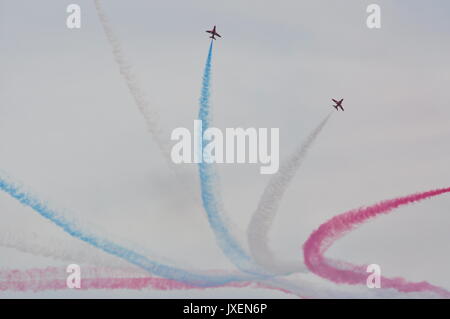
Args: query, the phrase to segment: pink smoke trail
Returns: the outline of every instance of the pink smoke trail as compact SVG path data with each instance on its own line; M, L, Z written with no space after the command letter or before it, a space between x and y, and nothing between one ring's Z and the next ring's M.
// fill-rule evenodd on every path
M86 269L82 269L81 290L99 289L122 289L137 290L150 289L166 291L167 290L188 290L190 289L203 290L214 288L256 288L276 290L287 294L300 296L286 289L281 288L257 282L248 281L246 282L233 282L221 285L210 287L200 287L177 281L158 277L148 276L136 276L132 270L122 269L90 268ZM66 279L68 275L63 268L49 267L41 269L15 270L0 270L0 291L9 291L22 292L31 291L35 292L51 290L67 290Z
M401 206L413 203L450 192L450 187L410 195L394 199L383 201L368 207L364 207L349 211L334 217L324 223L316 230L312 233L303 246L305 264L312 272L322 277L337 283L343 283L353 285L366 285L367 275L365 266L357 266L328 259L324 257L324 253L330 248L335 241L342 237L347 233L368 220L382 214L386 214ZM419 282L409 282L400 277L392 278L381 277L381 284L382 288L393 288L401 292L431 292L446 298L450 298L450 292L440 287L431 284L425 281Z

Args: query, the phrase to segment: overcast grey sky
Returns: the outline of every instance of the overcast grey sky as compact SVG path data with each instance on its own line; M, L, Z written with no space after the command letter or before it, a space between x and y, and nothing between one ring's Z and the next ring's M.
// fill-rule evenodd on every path
M396 196L450 185L450 114L448 86L450 79L450 3L444 0L306 1L128 1L108 0L103 6L130 62L152 105L160 114L161 123L169 140L171 130L179 126L191 128L197 115L202 73L209 43L205 30L216 24L223 38L214 43L212 100L215 127L280 127L280 158L287 156L332 109L330 98L344 98L345 112L335 112L285 195L271 235L271 246L281 259L302 259L301 246L313 230L329 218L347 210ZM203 211L193 202L189 193L172 175L147 130L144 121L119 73L91 0L55 1L0 0L0 170L5 171L75 219L162 259L167 258L182 266L204 269L217 268L234 269L216 244ZM445 195L379 218L351 233L330 249L329 256L356 263L378 263L386 275L427 281L450 289L448 241L450 218L450 197ZM232 220L243 233L270 176L259 175L259 165L219 165L224 203ZM72 238L4 193L0 193L1 232L16 232L29 237L58 239L74 250L95 250ZM85 297L285 297L281 293L251 290L218 289L205 292L107 291L40 293L0 293L0 297ZM0 267L25 269L66 263L0 247ZM82 12L82 27L78 30L66 29L66 6L71 3L80 4ZM382 28L377 31L366 28L366 8L371 2L381 5ZM183 179L198 195L199 185L195 165L185 165ZM311 281L323 284L321 279L311 276Z

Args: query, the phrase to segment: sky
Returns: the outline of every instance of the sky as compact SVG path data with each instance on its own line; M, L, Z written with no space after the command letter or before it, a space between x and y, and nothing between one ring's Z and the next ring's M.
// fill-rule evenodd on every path
M204 31L216 25L222 37L214 43L211 99L216 127L280 128L280 159L286 158L325 116L333 112L329 122L312 148L284 197L270 235L272 249L280 259L303 260L301 247L312 231L328 219L342 212L386 199L450 185L449 157L450 115L448 88L450 78L449 1L434 0L433 5L423 0L279 1L267 3L260 1L128 1L108 0L101 3L151 106L158 113L162 134L169 140L171 131L178 127L192 128L197 115L203 69L210 41ZM181 179L175 177L148 131L141 115L120 74L92 1L83 0L42 0L33 2L20 0L0 0L0 171L6 172L74 219L99 233L141 250L157 259L194 269L236 269L218 248L199 201L199 181L195 164L180 165ZM375 263L381 266L383 274L418 281L425 280L450 290L448 242L450 217L450 197L444 196L399 209L393 214L381 217L354 231L330 249L328 256L355 263ZM247 226L270 176L259 174L259 164L217 165L226 212L244 241ZM58 243L58 247L88 252L116 260L68 235L4 193L0 193L0 233L21 237L24 243ZM178 298L182 297L285 298L283 293L263 290L222 288L204 291L114 291L0 292L0 298L23 297L93 297ZM0 247L0 269L20 269L65 266L67 262L21 252L11 247ZM68 29L66 7L73 2L81 6L81 29ZM366 8L371 2L381 6L381 29L368 29ZM344 99L345 112L336 112L331 106L331 98ZM332 287L337 286L309 273L312 285Z

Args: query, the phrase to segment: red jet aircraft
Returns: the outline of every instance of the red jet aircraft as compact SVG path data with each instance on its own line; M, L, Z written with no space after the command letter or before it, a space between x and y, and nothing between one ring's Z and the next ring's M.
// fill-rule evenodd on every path
M216 31L216 26L213 26L215 27L211 30L205 32L212 34L210 37L211 38L214 40L216 40L215 36L221 37Z
M337 110L339 110L339 107L343 112L344 110L344 109L342 105L342 103L344 99L342 99L339 101L338 101L334 99L331 100L337 105L333 105L333 107Z

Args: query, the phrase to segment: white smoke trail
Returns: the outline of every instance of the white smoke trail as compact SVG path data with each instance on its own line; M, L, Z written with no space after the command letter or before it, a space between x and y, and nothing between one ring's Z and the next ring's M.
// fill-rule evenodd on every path
M57 238L47 237L33 233L12 232L7 230L1 229L0 234L0 245L4 247L10 247L20 251L38 256L48 257L70 263L86 265L98 266L102 268L87 268L83 266L83 276L121 278L125 277L136 278L148 277L148 273L126 262L97 250L94 252L90 246L81 242L71 241L61 238ZM360 287L333 287L325 286L307 279L307 275L298 275L290 280L280 278L276 278L265 280L255 280L253 285L248 286L288 291L297 295L315 298L374 298L381 297L383 298L392 297L400 298L406 296L398 293L391 294L389 291L383 291L383 294L374 292ZM196 271L206 275L223 274L227 271L213 270ZM248 285L243 283L235 282L237 288L242 284L242 289ZM63 271L60 277L65 279L67 274ZM52 276L47 279L54 279ZM0 271L0 280L1 276L2 271ZM410 293L407 297L411 297Z
M158 124L159 120L159 115L151 106L138 81L132 70L132 67L126 59L119 39L112 29L107 17L100 4L100 0L94 0L95 5L97 12L99 18L110 46L112 47L113 56L119 68L121 76L123 77L134 100L145 120L148 130L153 136L156 143L166 158L169 158L169 146L162 134L162 131Z
M170 142L168 138L170 135L161 128L159 124L159 115L157 111L151 104L141 87L137 78L133 72L133 68L126 58L122 47L121 42L111 26L107 16L103 9L99 0L94 0L95 7L100 21L107 39L112 49L114 59L119 68L120 73L126 84L137 106L145 121L147 129L152 135L154 140L162 154L168 166L177 179L191 195L191 197L197 207L200 206L200 199L198 194L193 191L191 186L187 184L181 173L179 168L172 162L170 154L171 146Z
M281 201L284 194L311 146L328 121L331 115L331 112L314 130L300 147L286 160L281 164L279 170L271 179L266 187L248 226L247 233L249 248L254 261L266 269L275 274L283 274L295 272L307 272L307 269L302 262L281 262L277 261L268 244L268 234L272 225Z
M0 246L13 249L36 256L46 257L70 263L94 265L104 267L132 267L129 263L107 254L101 251L92 248L83 242L75 241L70 241L60 238L45 237L34 233L13 232L2 230L0 233ZM146 273L138 268L135 268L137 273Z

